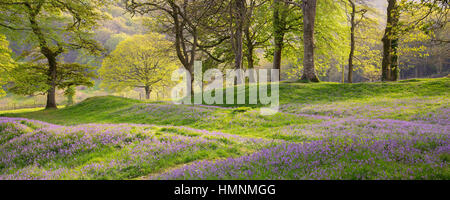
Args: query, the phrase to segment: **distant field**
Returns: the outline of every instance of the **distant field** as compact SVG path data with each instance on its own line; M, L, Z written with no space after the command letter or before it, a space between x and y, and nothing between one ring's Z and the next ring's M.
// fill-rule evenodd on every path
M449 100L450 78L405 80L395 83L370 83L348 84L322 83L313 84L299 83L280 83L280 112L272 116L261 116L257 110L263 105L230 105L226 107L175 105L168 103L150 103L137 100L111 96L93 97L73 106L56 110L28 109L9 111L0 111L0 179L446 179L450 179L449 161L450 157L450 115Z

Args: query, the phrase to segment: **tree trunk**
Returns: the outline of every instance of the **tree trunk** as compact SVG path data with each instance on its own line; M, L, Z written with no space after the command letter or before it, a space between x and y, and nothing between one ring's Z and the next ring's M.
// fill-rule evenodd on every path
M254 59L253 54L255 49L255 45L253 42L253 36L251 31L253 12L253 10L255 6L254 3L256 2L252 1L251 1L248 9L246 8L245 16L244 20L245 18L244 25L245 23L244 34L245 34L247 51L246 54L248 66L247 65L248 69L253 69L254 67Z
M30 23L33 34L37 37L41 53L47 58L48 63L49 67L47 73L49 79L48 83L50 87L47 91L47 96L46 109L57 109L56 98L56 87L57 69L57 65L56 58L62 51L61 47L55 52L50 49L45 38L36 18L40 10L40 6L35 10L28 4L29 13L29 17L28 19Z
M397 60L397 58L393 58L394 54L396 57L396 49L393 48L393 40L398 41L398 37L395 28L398 24L399 18L399 14L397 8L397 0L388 0L387 15L387 21L384 35L382 40L383 44L383 50L382 73L382 81L389 81L396 80L399 76L392 73L398 71L398 66L394 71L393 64L393 60Z
M245 12L246 8L245 3L246 5L245 0L234 0L234 2L233 9L231 14L234 19L235 24L232 30L233 40L234 58L235 56L234 63L235 69L242 69L243 51L243 29L245 17Z
M285 5L281 4L280 0L274 0L273 18L274 38L274 50L273 65L273 69L277 69L280 70L279 77L280 75L279 80L281 80L281 67L282 51L284 44L284 39L286 24L286 20Z
M248 69L254 69L254 60L253 56L254 48L253 46L249 47L246 49L248 50L247 55L248 53L247 59L248 65Z
M253 69L254 67L254 60L253 56L254 50L254 46L251 39L250 33L249 26L247 26L245 32L245 34L247 42L247 55L248 69Z
M47 57L48 62L49 66L48 76L49 76L50 87L47 91L47 96L46 109L57 109L56 96L56 85L55 81L56 79L57 67L56 58L52 57Z
M189 33L193 40L191 49L187 48L188 43L186 42L186 38L185 27L187 22L184 20L189 20L179 16L183 15L174 2L170 2L171 6L173 10L173 14L171 15L173 19L174 23L175 39L175 48L177 56L183 66L191 75L191 80L188 80L187 84L191 83L190 87L191 91L191 95L193 95L193 84L194 79L193 75L194 69L194 61L195 61L198 42L197 27L189 27L192 29Z
M391 60L392 58L391 65L391 74L390 72L391 77L390 81L395 81L399 80L399 73L400 73L399 69L398 52L398 38L391 41L393 42L391 43L392 47L392 51Z
M145 89L146 99L149 100L150 98L151 91L150 86L146 86L144 87Z
M417 64L415 67L415 78L419 78L419 68Z
M386 81L390 80L390 67L392 59L390 54L391 40L386 37L386 35L385 35L382 40L383 44L383 51L382 70L382 75L381 79L382 81Z
M303 0L303 12L304 32L303 36L304 48L304 58L303 62L304 68L304 72L302 78L304 80L314 82L320 82L315 72L314 55L314 25L315 21L316 11L317 0Z
M246 4L245 0L234 0L230 8L230 16L232 20L231 27L230 26L231 38L232 48L234 52L234 70L242 69L243 53L243 35L246 12ZM243 82L242 77L239 72L235 81L235 85L241 84Z
M348 62L348 83L352 83L353 81L352 77L353 75L353 62L355 47L355 31L356 21L355 23L356 8L355 3L351 0L349 0L349 2L352 8L351 15L351 39L350 48L351 46Z

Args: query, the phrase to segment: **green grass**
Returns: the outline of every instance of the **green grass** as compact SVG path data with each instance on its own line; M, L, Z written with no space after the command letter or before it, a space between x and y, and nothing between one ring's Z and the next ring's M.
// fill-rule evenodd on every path
M233 109L210 109L199 106L177 105L161 102L150 104L142 101L112 96L93 97L73 106L56 110L25 109L12 111L2 111L0 116L19 117L29 118L62 125L72 125L90 123L125 123L186 126L213 131L219 131L233 134L272 138L279 138L272 133L282 127L306 125L319 122L321 120L289 114L307 114L340 117L351 116L369 118L378 118L408 120L418 119L440 109L448 107L448 93L450 86L450 78L440 78L438 79L415 79L402 81L394 83L371 83L341 84L324 82L320 83L280 83L280 100L282 113L278 113L272 116L263 116L259 114L258 108L264 105L222 105L226 107L238 107Z
M198 106L176 105L161 108L168 104L160 103L149 106L143 101L112 96L90 98L76 105L56 110L49 110L27 109L12 111L1 111L0 116L21 117L39 120L62 125L71 125L89 123L127 123L188 126L213 130L223 130L234 133L238 132L260 132L275 127L299 124L315 123L317 120L280 113L273 116L262 116L258 114L256 108L264 105L223 105L227 107L245 107L238 109L204 109ZM371 83L341 84L324 82L320 83L280 83L280 105L294 105L295 109L292 109L288 106L281 110L291 113L298 113L328 115L336 113L335 108L355 108L367 106L371 106L375 109L379 106L395 106L408 105L412 107L401 112L389 113L383 113L379 118L410 119L418 115L424 115L426 111L432 111L447 105L450 82L450 78L441 78L437 79L415 79L402 81L395 83ZM421 102L416 105L409 105L416 98L420 98ZM150 106L151 110L145 111ZM425 99L431 99L427 103Z
M352 102L365 101L382 98L389 98L396 99L416 97L426 97L447 96L450 88L450 78L440 78L436 79L412 79L395 82L381 83L383 82L369 83L343 84L326 82L316 83L280 83L280 104L296 103L301 104L322 104L340 102ZM111 110L116 110L123 107L135 104L139 104L141 101L117 97L108 96L104 97L96 97L90 98L82 102L75 106L55 112L75 115L80 114L84 115L87 113L101 111L104 109ZM246 104L219 105L226 107L258 107L265 106L260 104L254 105L246 103ZM246 98L248 98L248 85L246 88ZM0 113L5 115L5 112ZM41 111L44 113L48 111Z
M113 96L92 97L76 105L55 110L27 109L0 112L0 116L28 118L61 125L73 125L93 123L99 124L106 123L118 124L122 123L158 125L151 131L151 137L160 137L176 135L193 138L204 137L202 130L217 131L246 137L259 138L289 142L306 142L317 139L308 133L292 135L279 133L285 131L309 126L326 121L326 119L308 117L308 115L344 117L397 119L410 121L419 120L430 113L439 114L440 110L448 107L449 100L448 95L450 84L450 78L439 79L418 79L402 81L395 83L361 83L355 84L319 83L280 83L280 94L281 112L271 116L264 116L259 113L259 108L265 105L227 105L223 108L212 108L201 106L178 105L162 102L153 103ZM89 179L124 179L144 177L151 174L160 173L194 161L220 159L245 155L256 151L261 147L253 146L248 146L223 138L217 139L217 144L201 147L205 148L194 153L186 152L164 157L151 165L130 166L126 169L113 169L107 172L101 172L93 177L83 177ZM129 155L134 143L124 148L118 148L114 146L108 146L97 151L81 153L69 158L59 158L50 162L41 163L42 169L50 169L69 168L76 171L91 164L106 163L116 159L127 160ZM381 163L383 168L390 168L394 173L398 166ZM147 135L132 132L133 137L138 141ZM371 170L362 168L348 174L353 175ZM443 155L442 160L449 160L448 155ZM33 130L32 124L24 124ZM182 129L188 127L201 130Z
M280 96L280 104L287 104L294 103L301 104L324 104L338 102L364 101L381 98L394 98L392 99L429 96L427 97L443 96L447 95L450 87L450 82L449 78L440 78L436 79L412 79L395 82L385 82L344 84L338 83L324 82L316 83L282 82L279 84ZM255 105L248 102L249 92L249 88L248 84L245 88L245 96L247 100L245 104L235 104L219 105L217 106L232 107L261 107L265 105L259 103ZM237 89L235 86L235 98L234 103L238 95ZM268 90L269 97L271 93L271 88L269 85ZM224 96L223 102L226 102L225 95ZM225 94L226 89L224 89Z

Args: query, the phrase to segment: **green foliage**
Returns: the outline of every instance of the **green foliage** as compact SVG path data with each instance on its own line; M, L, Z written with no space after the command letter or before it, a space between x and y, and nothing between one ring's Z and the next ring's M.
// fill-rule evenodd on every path
M9 48L9 43L4 35L0 34L0 97L6 94L5 93L5 92L1 86L5 84L6 84L10 77L9 76L10 71L15 65L15 61L11 58L11 54L12 52Z
M20 63L17 67L12 70L11 74L13 81L13 86L7 89L13 93L21 95L25 95L42 94L46 92L50 87L47 83L48 81L47 70L47 66L42 64Z
M43 64L21 63L15 68L11 71L13 84L8 90L14 93L22 95L26 95L45 94L50 87L49 79L47 73L47 65ZM94 85L92 79L97 77L93 70L93 67L85 65L81 65L76 63L72 63L68 64L64 63L65 64L59 64L59 68L57 72L56 80L56 84L57 88L61 89L65 89L73 86L77 86L82 85L90 87Z
M338 66L344 64L348 54L349 48L349 37L348 39L349 31L347 24L347 17L345 13L345 9L336 1L330 0L326 0L317 2L317 10L315 26L315 47L316 70L319 76L325 75L330 66L336 65ZM286 39L289 43L285 49L284 55L286 55L288 61L294 65L288 72L288 78L293 79L291 78L299 79L303 70L303 44L301 39L303 34L302 30L303 30L302 24L299 24L297 30L287 35ZM301 12L294 12L290 14L300 15L298 20L302 20Z
M14 40L34 47L47 46L53 51L66 51L72 49L78 49L82 48L89 49L91 53L97 53L101 48L96 40L91 39L92 35L92 28L96 27L99 20L103 20L106 16L99 10L100 7L106 5L109 1L75 1L65 0L61 1L57 0L47 1L42 0L34 1L27 0L18 2L13 0L9 0L0 4L0 10L2 14L0 22L3 26L0 26L1 31L7 33ZM16 34L18 32L21 34Z
M368 6L363 4L364 5L357 5L356 9L363 10L367 10L367 11L363 18L361 15L357 25L355 29L355 40L356 40L354 56L354 70L359 72L361 76L371 82L375 81L380 80L381 74L381 45L382 47L381 41L383 33L381 26L381 21L380 13L376 10Z
M101 69L99 71L100 76L103 80L102 85L107 88L120 90L120 89L137 87L140 88L149 87L153 89L170 84L170 76L173 70L175 70L177 65L176 59L174 53L171 49L171 43L163 38L165 36L155 33L150 33L145 35L135 35L119 43L111 55L104 59Z

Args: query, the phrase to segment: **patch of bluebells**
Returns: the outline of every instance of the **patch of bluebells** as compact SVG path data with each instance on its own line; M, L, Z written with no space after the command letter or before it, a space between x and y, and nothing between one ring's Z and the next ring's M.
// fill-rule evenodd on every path
M417 104L427 102L421 101L404 100L394 102L396 110L384 105L366 104L346 106L340 108L334 104L300 108L296 105L282 105L282 113L317 119L321 123L288 125L272 132L279 140L270 140L236 135L181 126L164 126L169 129L157 136L152 130L157 126L129 124L91 124L75 126L61 126L20 118L0 118L0 163L1 179L121 179L133 177L137 174L151 174L161 170L161 164L168 159L175 159L202 151L212 151L219 144L229 145L254 146L260 151L241 157L215 160L202 160L150 177L154 179L446 179L450 179L449 169L450 151L449 110L447 106L422 114L410 115L408 109L418 109ZM190 107L183 105L162 105L146 104L133 107L131 113L150 115L159 119L175 116L185 119L207 123L218 123L226 127L254 128L259 126L272 118L260 118L255 110L234 114L232 118L223 117L226 113L214 112L221 108L200 106ZM77 155L98 151L106 147L119 150L112 156L75 166L51 166L47 164L59 159L76 159ZM412 116L411 121L388 119L378 119L402 113Z
M189 138L182 136L176 136L172 137L166 136L159 138L149 138L127 146L116 154L115 158L101 160L97 162L93 162L74 168L69 168L64 166L56 168L39 167L38 163L21 169L12 174L0 175L0 179L107 179L130 178L128 177L119 177L128 170L132 169L142 173L150 173L149 169L158 165L158 162L184 154L192 154L198 151L211 148L212 142L203 138Z
M448 156L450 152L449 139L448 135L444 137L429 137L424 141L422 137L417 138L413 135L410 140L398 139L381 140L376 138L362 138L353 136L342 140L327 139L300 144L283 144L272 148L268 148L247 156L213 161L202 161L173 170L164 174L152 177L154 179L311 179L315 180L322 179L444 179L448 180L450 176L448 172Z
M419 114L415 117L415 120L421 120L432 123L438 123L442 125L449 124L449 117L448 100L445 98L427 98L398 99L381 99L374 102L335 102L327 104L284 104L280 106L281 112L293 114L301 116L305 116L328 119L337 118L344 118L349 117L373 119L382 118L389 118L398 119L403 117L401 116L414 116L416 114L428 109L427 105L444 105L444 107L437 111L429 112L425 115Z
M407 121L388 119L363 119L351 117L325 121L321 123L300 126L296 125L289 126L275 133L290 138L300 137L307 138L309 142L301 143L285 143L273 148L268 148L247 156L213 161L202 161L153 177L155 179L442 179L446 180L450 179L449 169L450 155L450 126L417 121Z
M450 109L448 106L444 106L440 108L439 107L436 111L430 112L428 112L424 114L419 114L414 117L415 120L419 121L423 121L441 125L446 125L450 124Z
M278 131L277 134L285 136L289 136L293 137L298 136L302 136L317 139L315 140L327 138L352 137L388 139L408 139L413 138L410 136L423 137L435 137L448 136L450 133L450 125L443 125L420 122L396 120L390 119L362 119L350 117L348 118L324 121L321 123L301 126L297 125L288 126Z
M0 170L3 174L0 179L94 179L105 178L109 179L128 178L137 174L122 175L131 169L137 173L145 174L153 172L162 161L182 155L192 155L196 152L203 150L207 151L217 148L218 143L225 141L245 145L267 144L269 142L261 139L248 138L217 132L213 132L185 127L171 127L178 130L196 132L196 137L186 136L168 132L155 136L155 126L132 124L90 124L74 126L63 126L53 125L32 120L13 118L0 118L2 129L1 135L17 135L0 146ZM77 159L79 155L100 151L109 148L115 149L115 157L89 163L82 163L82 165L53 167L52 161L64 160L63 162ZM19 135L15 133L23 130L27 130ZM33 128L23 124L33 124Z

